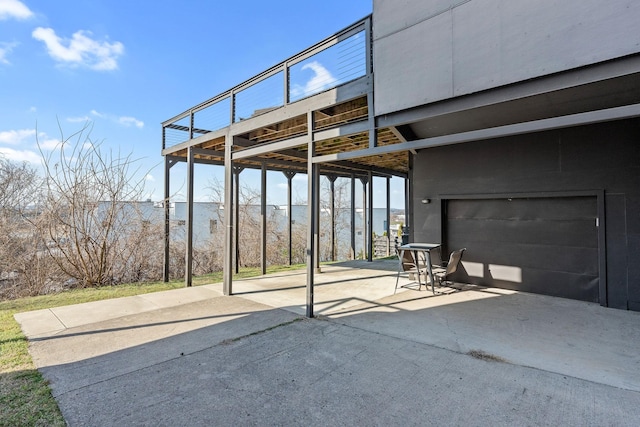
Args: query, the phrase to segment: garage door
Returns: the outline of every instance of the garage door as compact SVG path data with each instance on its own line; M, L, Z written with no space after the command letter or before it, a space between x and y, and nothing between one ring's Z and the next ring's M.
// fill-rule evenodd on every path
M547 198L524 198L449 200L445 202L445 241L449 250L467 247L463 260L464 268L459 279L471 283L595 302L599 299L597 204L597 197L551 197Z

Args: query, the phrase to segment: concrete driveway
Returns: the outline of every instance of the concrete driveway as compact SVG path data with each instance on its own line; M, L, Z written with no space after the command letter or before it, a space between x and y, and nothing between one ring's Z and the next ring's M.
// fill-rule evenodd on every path
M37 366L48 380L66 420L71 426L172 425L618 425L640 425L640 313L606 309L594 304L502 290L472 287L442 288L440 293L403 289L393 296L396 262L350 263L323 268L315 289L317 319L304 319L305 272L282 273L233 283L235 296L224 297L218 284L18 314L17 318L30 341L30 350Z

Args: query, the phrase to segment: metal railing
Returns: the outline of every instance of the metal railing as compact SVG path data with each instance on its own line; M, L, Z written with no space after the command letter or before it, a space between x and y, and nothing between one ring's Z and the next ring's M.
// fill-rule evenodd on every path
M339 86L366 75L372 69L370 48L371 44L366 41L371 39L371 18L367 17L360 21L254 77L162 123L163 128L162 149L168 148L207 133L222 129L234 123L254 117L288 104Z

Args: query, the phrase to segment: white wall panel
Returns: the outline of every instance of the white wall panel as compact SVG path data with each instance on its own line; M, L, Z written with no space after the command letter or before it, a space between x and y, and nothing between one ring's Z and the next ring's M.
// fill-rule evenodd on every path
M453 93L452 54L451 48L452 42L451 12L437 16L429 20L374 42L374 56L375 102L377 115L381 106L384 111L396 111L411 105L419 105L451 97Z
M404 0L400 1L374 0L374 63L377 115L412 107L448 98L467 94L600 62L640 52L640 0L538 0L534 1L488 0L457 1L451 0Z
M374 0L374 38L381 38L414 25L424 20L446 11L454 5L469 1L467 0Z

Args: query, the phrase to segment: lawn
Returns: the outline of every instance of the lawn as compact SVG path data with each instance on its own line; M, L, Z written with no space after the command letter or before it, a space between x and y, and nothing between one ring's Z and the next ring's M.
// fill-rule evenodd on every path
M176 280L168 283L160 282L129 284L91 289L80 289L67 291L56 294L25 298L0 302L0 426L66 426L63 418L53 397L47 382L36 369L28 352L28 343L13 315L17 313L100 300L123 297L179 288L184 286L184 282ZM192 278L194 286L222 282L222 272ZM240 279L260 275L260 268L244 268L233 278ZM268 273L304 268L304 264L294 266L272 266L267 269Z

